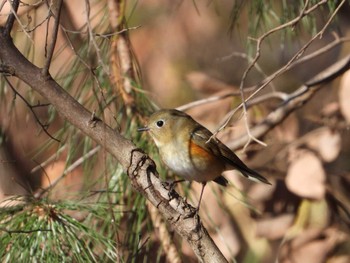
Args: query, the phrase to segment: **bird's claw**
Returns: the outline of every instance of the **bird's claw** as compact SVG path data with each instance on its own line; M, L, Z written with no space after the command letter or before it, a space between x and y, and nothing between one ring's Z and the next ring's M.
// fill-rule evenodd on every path
M175 189L176 182L168 180L164 182L162 182L163 187L167 190L168 190L168 196L169 200L171 200L179 196L177 192L173 189Z
M199 210L198 208L194 209L193 208L192 206L190 213L189 211L184 217L184 219L193 218L195 217L199 218Z

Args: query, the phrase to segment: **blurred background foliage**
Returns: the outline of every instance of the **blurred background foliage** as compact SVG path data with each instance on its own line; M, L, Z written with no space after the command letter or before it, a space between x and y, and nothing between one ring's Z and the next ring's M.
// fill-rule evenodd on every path
M156 107L172 108L197 100L229 93L238 94L192 108L187 111L197 120L213 131L221 124L225 117L241 103L239 92L242 76L256 55L257 40L266 33L303 15L294 23L268 34L262 41L259 59L244 80L245 94L251 94L265 78L278 70L334 17L320 38L316 38L304 52L302 58L324 48L336 39L344 39L328 51L284 71L254 97L271 96L262 103L255 103L247 112L250 127L260 122L281 103L276 94L289 94L322 70L349 54L349 1L242 1L118 1L114 0L98 1L63 1L59 33L50 73L57 82L75 98L98 117L143 149L156 161L158 170L164 179L174 178L161 163L155 147L148 137L135 132ZM128 178L113 158L98 145L64 120L46 101L17 79L2 75L0 83L0 237L0 257L2 262L59 262L179 262L196 262L193 252L159 217L158 213L132 188ZM232 184L226 190L210 184L205 193L200 215L219 248L230 261L245 262L296 262L324 262L341 263L350 261L349 219L350 155L349 71L332 83L325 83L303 108L296 110L261 139L268 147L253 142L243 151L235 148L242 159L273 182L272 187L248 182L231 172L226 173ZM44 65L47 44L54 18L48 16L50 3L46 1L28 1L21 4L12 34L15 44L28 59L40 68ZM242 114L235 114L229 126L217 136L229 145L247 132ZM197 203L201 185L184 183L176 188L193 203ZM0 22L3 26L10 11L7 1L1 7ZM125 73L121 67L126 64L130 67ZM313 11L306 14L301 12L314 7ZM119 48L124 46L128 52L124 53Z

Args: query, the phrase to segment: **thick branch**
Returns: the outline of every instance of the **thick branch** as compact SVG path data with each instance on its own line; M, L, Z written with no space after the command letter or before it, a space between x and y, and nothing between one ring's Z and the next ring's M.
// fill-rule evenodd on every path
M189 243L200 261L205 262L227 262L215 244L198 218L185 218L193 208L184 201L176 192L172 192L173 199L169 200L169 192L158 178L154 163L150 158L141 151L137 149L135 145L98 119L92 126L91 119L92 114L72 97L51 78L44 77L41 73L41 69L29 62L17 49L10 38L4 33L4 29L0 27L0 58L5 65L14 69L14 75L25 82L34 90L50 102L64 118L111 153L120 163L131 179L133 187L148 199L151 203L157 207L163 216L172 226L177 233Z

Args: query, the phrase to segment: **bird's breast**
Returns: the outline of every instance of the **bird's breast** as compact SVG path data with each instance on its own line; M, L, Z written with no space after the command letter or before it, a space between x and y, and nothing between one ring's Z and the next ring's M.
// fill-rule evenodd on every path
M193 143L189 143L185 145L178 143L170 145L170 144L163 145L160 149L160 153L164 163L175 173L180 176L187 180L191 181L206 182L212 180L221 175L221 174L224 169L224 165L218 158L208 151L202 147L198 145Z

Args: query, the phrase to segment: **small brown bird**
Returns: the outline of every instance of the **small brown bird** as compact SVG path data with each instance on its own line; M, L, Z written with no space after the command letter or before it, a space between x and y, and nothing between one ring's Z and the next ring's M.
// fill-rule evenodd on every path
M189 181L196 181L202 183L202 188L197 209L198 213L205 185L209 181L213 181L223 186L228 186L228 181L221 175L223 171L235 169L239 171L246 177L251 180L270 184L268 180L255 171L247 167L238 157L238 156L219 140L215 138L210 138L213 134L207 129L194 120L186 113L173 109L167 109L158 111L151 115L146 126L137 130L139 131L148 131L159 150L160 155L163 161L173 172Z

